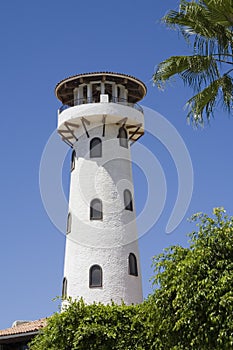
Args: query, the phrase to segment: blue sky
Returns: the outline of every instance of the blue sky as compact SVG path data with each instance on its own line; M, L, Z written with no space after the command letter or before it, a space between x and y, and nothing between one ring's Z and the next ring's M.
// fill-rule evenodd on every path
M186 234L195 228L186 221L193 213L201 211L211 213L213 207L224 206L230 215L233 209L232 192L233 167L232 162L232 118L224 114L220 109L216 111L216 118L203 129L195 130L187 124L183 107L191 92L177 80L162 93L153 86L151 80L155 65L170 55L188 54L189 50L177 33L167 29L159 21L168 9L177 7L178 1L173 0L144 2L140 0L111 2L105 0L84 2L71 0L65 1L46 1L34 2L26 0L19 2L9 0L0 4L1 58L1 165L0 184L1 188L0 257L1 294L0 303L0 328L8 327L15 319L35 319L51 315L57 308L57 303L51 300L61 294L65 237L56 228L49 219L41 201L39 183L39 168L41 156L46 143L56 126L57 109L59 104L54 95L54 86L63 78L79 73L95 71L114 71L134 75L146 83L148 92L142 104L159 112L175 127L183 139L191 156L194 172L194 189L190 205L180 225L170 235L164 232L176 199L178 188L177 172L173 160L164 145L158 140L147 134L139 141L152 151L160 163L166 178L167 192L165 207L158 221L140 240L141 262L143 277L143 288L145 297L151 292L149 280L153 273L151 269L151 257L161 252L163 248L173 244L187 245ZM146 175L134 166L134 175L136 204L138 212L142 210L146 197ZM68 188L68 157L63 169L64 189Z

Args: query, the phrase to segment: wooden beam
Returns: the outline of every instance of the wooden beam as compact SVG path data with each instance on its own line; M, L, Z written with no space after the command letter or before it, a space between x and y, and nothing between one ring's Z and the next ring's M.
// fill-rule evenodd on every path
M82 120L88 125L90 125L90 121L83 117L80 119Z
M140 127L142 126L142 123L135 125L126 125L126 128L129 129Z
M140 128L140 126L138 126L134 132L132 134L129 139L129 140L133 140L132 139L135 134L137 134L137 133Z
M131 142L130 146L131 146L138 140L143 136L143 134L141 135L136 139Z
M65 123L70 126L72 126L78 128L80 127L80 125L66 121Z
M142 135L144 134L144 132L138 131L137 130L137 134ZM129 133L131 133L130 131Z
M135 125L126 125L126 128L129 129L135 128Z
M123 119L116 123L116 125L118 125L122 124L122 126L124 126L128 118L127 117Z
M88 121L83 117L82 116L81 120L83 127L88 138L90 137L86 127L86 124L85 124L87 121L89 126L90 122Z
M103 124L103 128L102 137L105 137L105 133L106 121L106 115L103 115L103 119L102 120Z
M66 136L62 135L66 140L71 140L75 138L71 135L72 136Z
M73 144L64 138L62 136L62 139L68 146L73 147Z
M71 134L74 138L77 142L78 140L75 135L74 132L74 130L70 128L68 122L65 122L64 124L68 130L69 130Z
M75 136L71 135L72 136L67 136L63 135L63 131L58 130L58 132L62 137L63 138L67 140L71 139L75 139L77 141L78 140Z
M63 134L70 133L70 130L59 130L58 132L59 134Z

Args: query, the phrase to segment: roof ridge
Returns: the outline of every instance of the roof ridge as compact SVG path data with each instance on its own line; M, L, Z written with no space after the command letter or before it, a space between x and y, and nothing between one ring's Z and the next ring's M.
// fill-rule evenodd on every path
M27 322L17 325L13 327L5 328L7 329L0 330L0 339L2 335L3 336L17 334L26 333L35 331L35 332L44 327L48 318L47 317L45 318L41 318L37 320Z

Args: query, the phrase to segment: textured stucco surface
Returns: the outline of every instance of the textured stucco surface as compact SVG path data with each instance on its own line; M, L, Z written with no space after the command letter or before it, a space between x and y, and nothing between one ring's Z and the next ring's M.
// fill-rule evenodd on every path
M96 112L91 105L91 112L85 105L85 111L78 112L84 117L88 114L91 123L88 127L89 139L81 128L77 129L78 140L74 146L76 153L75 168L71 173L69 207L72 217L71 231L67 236L65 256L64 275L67 279L67 294L74 298L82 297L89 303L96 301L110 303L112 299L119 304L123 299L126 304L142 302L141 272L137 236L135 211L124 210L124 202L123 193L125 189L129 189L134 197L130 152L130 148L121 147L118 138L119 125L110 121L113 115L109 116L108 104L104 104L107 109L102 109L102 113L107 116L108 122L105 129L105 136L103 137L103 126L98 118L90 118ZM103 270L103 286L98 288L89 288L89 270L91 266L96 264L100 265ZM90 201L95 198L101 199L103 204L103 220L95 221L90 220ZM102 139L102 158L89 158L90 141L94 136ZM132 276L128 274L128 259L129 253L134 253L137 258L139 276ZM138 122L139 115L142 123L143 114L131 108L131 121ZM63 112L67 121L67 112L71 113L69 118L72 118L72 109L74 109L77 117L77 109L81 107L71 108ZM119 118L125 118L124 107L120 112L117 104Z
M127 124L135 125L142 124L142 131L144 127L144 117L142 113L136 109L126 105L114 103L91 103L89 104L85 104L66 109L62 113L58 114L58 129L62 130L65 122L68 121L74 123L81 124L81 118L84 117L88 119L92 123L101 123L104 114L107 116L106 123L112 124L118 121L123 118L128 118ZM77 137L84 131L80 127L77 131Z

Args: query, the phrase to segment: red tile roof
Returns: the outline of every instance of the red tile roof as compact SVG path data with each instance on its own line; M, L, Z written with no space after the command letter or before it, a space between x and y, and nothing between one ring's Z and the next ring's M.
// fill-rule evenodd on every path
M4 335L4 337L14 335L18 335L32 332L36 332L38 331L46 325L46 318L45 318L37 320L23 323L22 323L13 327L2 330L0 330L0 340Z

